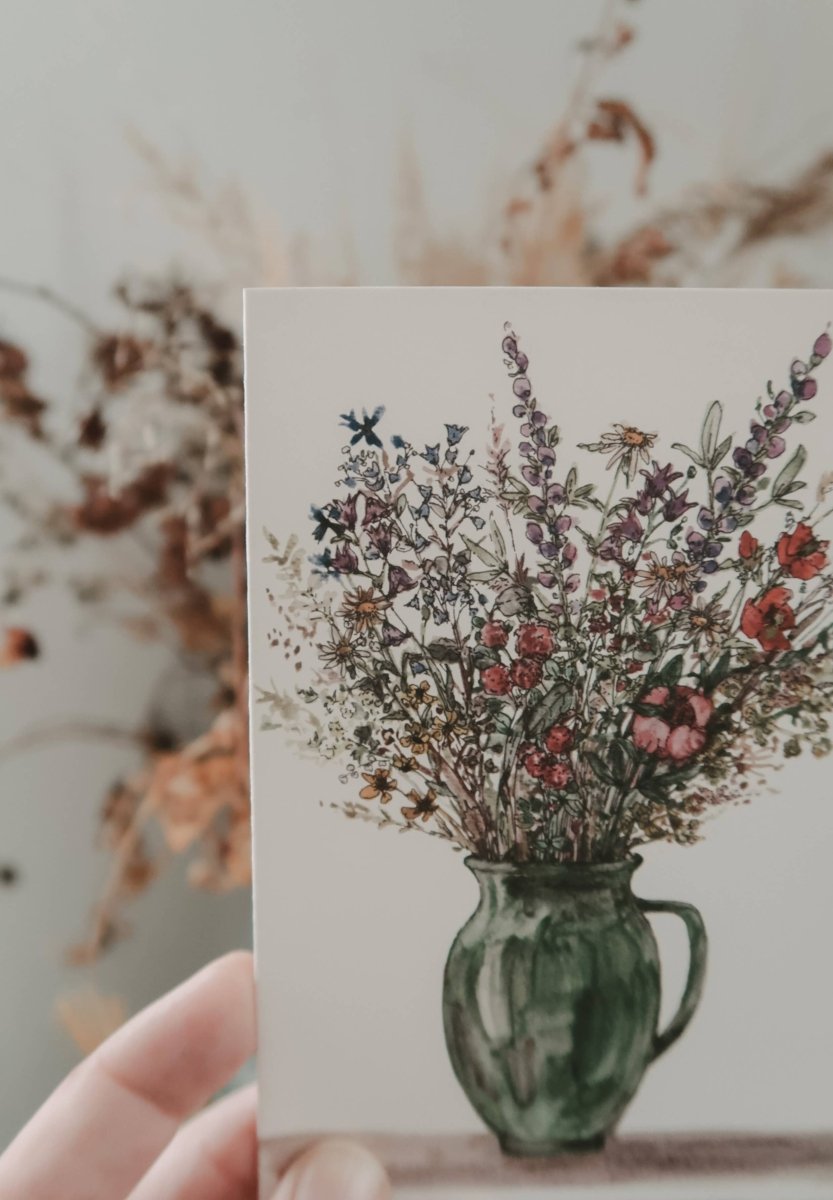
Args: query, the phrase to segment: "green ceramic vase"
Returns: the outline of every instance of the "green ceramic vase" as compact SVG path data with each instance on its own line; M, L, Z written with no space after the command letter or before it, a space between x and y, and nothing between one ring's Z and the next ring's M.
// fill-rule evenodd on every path
M499 864L468 858L467 863L480 885L480 904L451 947L445 971L443 1006L446 1041L454 1071L473 1108L497 1135L505 1154L534 1156L600 1148L638 1088L647 1066L682 1034L694 1013L702 991L706 957L706 932L699 912L689 904L641 900L631 890L632 877L641 860L595 865ZM658 948L645 912L674 913L684 920L690 941L690 969L679 1009L663 1033L657 1029L661 990Z

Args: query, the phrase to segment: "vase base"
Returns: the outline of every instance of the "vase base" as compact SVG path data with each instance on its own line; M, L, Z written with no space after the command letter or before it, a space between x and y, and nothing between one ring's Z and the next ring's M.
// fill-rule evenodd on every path
M518 1139L508 1135L498 1137L501 1150L504 1155L511 1157L540 1158L557 1157L564 1155L593 1153L601 1151L606 1143L604 1134L592 1138L581 1140L557 1140L531 1141Z

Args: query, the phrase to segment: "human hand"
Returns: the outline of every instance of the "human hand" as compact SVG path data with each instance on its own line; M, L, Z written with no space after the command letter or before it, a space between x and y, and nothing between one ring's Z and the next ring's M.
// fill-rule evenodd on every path
M256 1050L252 956L238 951L214 962L134 1018L94 1052L65 1079L0 1158L0 1200L206 1200L255 1200L257 1193L257 1149L254 1087L237 1091L190 1119L240 1068ZM331 1141L312 1147L289 1166L273 1200L390 1200L390 1188L383 1169L366 1150L349 1142Z

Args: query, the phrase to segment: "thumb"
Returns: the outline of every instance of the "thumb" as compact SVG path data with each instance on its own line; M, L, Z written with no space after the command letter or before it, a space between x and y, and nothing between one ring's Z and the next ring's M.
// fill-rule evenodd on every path
M273 1196L273 1200L391 1200L392 1192L386 1172L380 1163L367 1149L353 1142L333 1139L318 1143L300 1155L289 1167Z

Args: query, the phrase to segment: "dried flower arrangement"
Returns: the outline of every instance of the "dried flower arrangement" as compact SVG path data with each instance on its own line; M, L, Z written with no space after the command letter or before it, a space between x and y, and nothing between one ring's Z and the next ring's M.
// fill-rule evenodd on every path
M823 481L812 504L803 504L805 449L799 443L787 457L788 440L815 418L816 371L833 349L829 332L819 334L807 359L792 361L787 386L756 403L747 435L725 432L720 401L709 406L696 449L675 442L678 462L655 460L656 434L619 423L580 450L606 457L611 480L606 500L572 468L559 467L561 433L535 397L527 355L509 326L501 344L520 434L514 449L495 421L486 462L466 447L466 427L446 423L443 436L422 448L398 435L382 441L382 411L342 417L352 436L342 452L334 496L311 508L319 552L312 581L300 587L294 561L274 556L278 646L301 625L317 651L315 667L295 690L308 712L284 692L262 691L267 727L288 728L308 753L345 763L350 799L334 806L353 818L439 835L484 861L617 862L648 841L695 842L704 818L726 804L744 800L750 781L806 747L815 755L829 754L833 687L830 648L833 578L821 526L833 511L830 480Z
M242 453L242 370L238 337L184 285L120 287L118 292L131 332L107 332L48 292L41 297L62 307L78 322L85 340L86 391L91 398L68 437L61 439L48 428L49 405L29 388L27 354L9 342L0 343L0 385L7 438L25 437L47 466L70 472L77 494L70 503L16 489L9 478L1 493L23 528L15 554L7 558L3 578L3 604L16 605L53 577L43 564L56 549L77 566L64 581L80 604L93 604L137 637L164 642L174 655L214 682L215 714L199 737L183 740L176 728L157 722L137 731L76 722L26 733L5 749L23 749L55 736L125 737L143 752L142 766L113 783L102 809L100 838L113 855L113 868L87 938L73 953L80 961L96 956L118 933L117 915L122 902L147 886L156 872L160 852L147 833L156 824L170 853L191 852L190 877L195 884L222 890L247 884L250 879L246 699L244 512ZM83 545L91 541L124 544L137 567L131 575L104 566L93 572L80 566ZM4 662L17 661L38 652L31 632L14 627L6 631Z
M1 600L12 616L0 656L4 668L35 654L41 631L29 632L15 614L33 587L45 581L44 557L55 546L74 560L90 542L120 542L136 550L136 576L127 581L108 572L69 580L75 599L112 608L117 595L130 598L131 609L118 617L135 634L170 645L172 656L185 657L213 684L218 710L196 739L164 726L125 731L68 723L60 731L32 731L5 748L25 748L54 733L128 738L145 756L140 769L115 782L102 808L102 841L113 853L113 868L79 957L92 958L120 934L122 906L152 881L161 863L153 829L161 829L169 851L197 853L190 872L194 883L223 889L248 882L248 781L245 703L245 587L240 423L242 391L237 335L219 315L218 305L188 284L137 281L118 290L126 319L122 331L104 332L73 305L43 288L23 289L59 306L77 324L84 340L86 407L68 439L53 430L50 408L29 383L27 353L9 339L0 344L0 435L9 448L21 437L43 456L45 471L68 470L77 497L71 502L53 500L45 473L43 502L3 484L1 497L19 523L19 553L6 557ZM423 202L420 174L410 160L401 164L396 251L401 283L624 284L742 283L786 239L808 239L833 224L833 155L824 155L783 186L722 182L684 194L679 204L659 212L644 200L646 216L614 240L600 236L584 167L588 152L601 143L636 150L636 191L642 196L658 150L649 127L628 103L603 92L602 71L637 40L625 0L610 0L597 31L584 41L576 84L546 144L474 241L435 232ZM178 218L200 228L253 279L263 255L240 241L252 224L233 196L233 219L224 220L221 202L205 196L196 180L144 147L145 156ZM781 271L776 260L767 267L769 282L805 283ZM310 270L296 263L294 282L310 282ZM305 560L296 545L288 554L300 574Z

